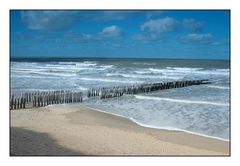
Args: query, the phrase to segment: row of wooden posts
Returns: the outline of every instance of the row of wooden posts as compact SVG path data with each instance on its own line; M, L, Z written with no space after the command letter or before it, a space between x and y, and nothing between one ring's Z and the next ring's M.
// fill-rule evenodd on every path
M176 88L180 88L195 85L206 84L211 83L207 81L209 80L203 79L201 80L193 80L181 81L177 81L162 83L157 83L143 84L128 86L120 86L108 88L94 89L90 89L88 92L88 97L91 97L100 96L101 99L116 97L119 97L123 95L124 94L130 94L145 93L160 90Z
M61 91L28 92L21 95L21 97L16 97L12 94L10 101L10 109L21 109L35 107L41 107L53 104L71 103L82 102L83 102L83 92L81 92L61 90ZM101 99L103 99L122 96L124 94L132 94L152 92L153 91L169 89L174 88L180 88L188 86L204 84L211 83L207 81L209 80L189 80L185 81L178 81L162 83L157 83L143 84L127 86L119 86L107 88L107 87L95 89L92 88L87 91L87 97L89 98L94 97L98 97Z
M51 91L45 92L47 91L41 92L30 92L24 93L20 96L22 97L16 97L13 95L11 96L10 103L10 109L18 109L36 107L41 107L53 104L57 104L70 103L82 102L83 100L83 93L81 92L69 91L65 91L61 90L63 91Z

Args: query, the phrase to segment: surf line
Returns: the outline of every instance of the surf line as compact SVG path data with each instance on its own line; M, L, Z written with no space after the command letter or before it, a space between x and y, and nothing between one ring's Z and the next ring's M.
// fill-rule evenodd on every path
M179 131L192 134L194 135L210 138L217 139L223 141L229 141L229 139L209 135L196 132L194 132L187 130L177 128L169 127L162 127L150 125L142 123L135 119L131 117L126 116L114 113L106 111L104 111L101 109L95 108L89 105L85 105L83 106L91 110L104 113L112 115L123 118L130 120L134 123L135 123L140 126L143 127L155 129L165 130L172 131Z
M215 85L217 86L213 85L209 85L206 87L212 88L221 89L225 90L223 89L227 89L228 91L229 87L223 86L219 86Z
M155 97L147 96L133 95L138 99L154 100L163 101L176 102L180 103L195 104L205 104L219 106L229 106L229 104L227 103L219 103L204 101L197 101L185 100L173 99L169 98L165 98Z

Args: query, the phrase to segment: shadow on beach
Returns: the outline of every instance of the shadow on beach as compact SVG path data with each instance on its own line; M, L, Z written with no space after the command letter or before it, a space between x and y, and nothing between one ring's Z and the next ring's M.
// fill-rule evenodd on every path
M74 151L70 149L64 147L58 144L57 141L52 138L52 137L45 133L41 133L17 127L11 127L10 144L10 156L47 156L68 155L81 155L81 152Z

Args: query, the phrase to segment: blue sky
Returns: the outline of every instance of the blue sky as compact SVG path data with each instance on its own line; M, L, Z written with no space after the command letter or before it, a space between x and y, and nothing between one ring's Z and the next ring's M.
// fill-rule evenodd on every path
M139 58L163 58L218 59L229 59L229 42L230 38L229 29L230 27L229 22L230 16L228 11L196 11L192 10L186 11L182 10L178 11L169 10L147 11L86 11L55 11L38 10L32 11L21 11L13 10L10 12L11 32L11 57L84 57Z

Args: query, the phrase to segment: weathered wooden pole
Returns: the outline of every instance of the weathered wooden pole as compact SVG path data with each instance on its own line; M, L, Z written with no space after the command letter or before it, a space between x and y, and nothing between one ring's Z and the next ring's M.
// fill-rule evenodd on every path
M38 94L37 99L37 106L40 107L40 96Z
M35 96L33 96L33 100L32 101L33 107L35 107Z
M12 111L14 104L14 96L13 94L11 100L10 104L10 108Z
M19 101L19 97L17 100L17 109L19 109L19 103L20 105Z
M26 106L26 98L24 98L23 101L23 107L25 110Z
M21 96L20 101L20 109L22 109L23 98Z
M16 109L16 106L17 102L15 97L14 102L14 109Z

